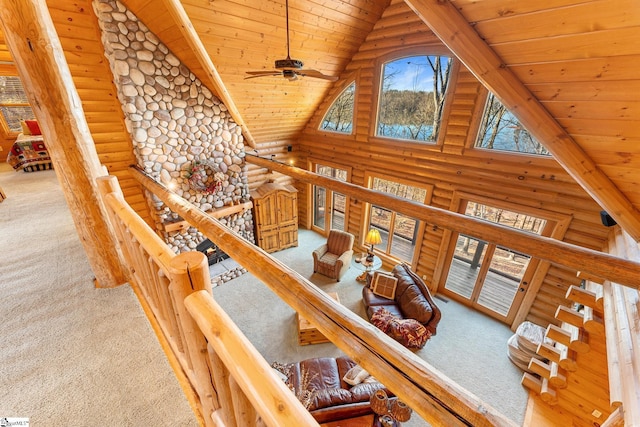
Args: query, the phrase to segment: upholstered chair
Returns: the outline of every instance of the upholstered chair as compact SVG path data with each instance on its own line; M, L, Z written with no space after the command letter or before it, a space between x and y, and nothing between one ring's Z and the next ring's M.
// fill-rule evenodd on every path
M350 233L338 230L330 230L327 242L313 252L314 266L314 273L319 273L339 281L341 276L349 269L353 253L354 236Z

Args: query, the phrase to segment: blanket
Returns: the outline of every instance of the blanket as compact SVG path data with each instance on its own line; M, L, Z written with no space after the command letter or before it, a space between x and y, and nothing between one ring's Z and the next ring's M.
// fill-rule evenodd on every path
M7 157L7 161L16 171L21 170L28 172L39 170L51 169L52 165L50 157L41 135L25 135L21 133L12 147Z

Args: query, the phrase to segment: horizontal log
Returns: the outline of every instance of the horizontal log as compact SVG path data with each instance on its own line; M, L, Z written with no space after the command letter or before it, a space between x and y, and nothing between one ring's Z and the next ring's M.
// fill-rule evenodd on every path
M636 239L640 238L640 213L627 197L595 163L575 141L570 134L585 134L572 131L565 120L556 120L531 93L504 62L511 54L520 58L525 54L543 57L545 62L552 62L548 44L557 44L558 40L528 40L528 42L491 46L487 43L451 2L436 0L405 0L409 5L458 58L519 120L537 140L543 141L546 148L575 180ZM600 33L589 32L581 36L572 35L583 43L591 57L598 57L602 51L608 56L613 56L610 41ZM597 127L600 135L605 128L614 129L617 134L634 135L638 130L615 126L609 121L604 125L590 121ZM639 48L632 44L617 47L624 50L617 50L617 55L633 55L639 53ZM569 52L561 49L555 52L558 59L578 59L577 48ZM633 37L631 27L617 30L609 30L612 37ZM511 57L510 65L517 64L518 60ZM533 62L530 55L527 62ZM572 38L564 38L564 43Z
M510 228L492 224L454 212L418 203L345 182L332 179L301 169L247 154L245 159L250 163L282 173L302 182L316 185L333 190L365 202L373 203L425 221L443 228L474 236L486 241L500 245L504 245L540 259L560 264L578 270L582 270L640 290L640 263L615 257L611 255L569 244L550 238L530 234Z
M338 347L382 382L426 420L437 425L513 426L513 422L508 419L448 378L436 371L432 367L357 315L334 301L306 279L256 246L237 236L230 230L157 182L149 178L139 170L132 168L132 174L139 182L163 201L171 210L187 220L258 279L264 283L297 312L301 314Z
M592 307L592 308L596 306L596 294L585 289L576 286L572 286L567 290L566 298L587 307Z
M584 329L590 333L595 334L604 334L604 323L601 314L593 310L593 308L585 306L584 309Z
M568 323L576 327L583 327L584 323L584 315L581 313L565 306L559 306L556 312L555 317L562 322Z
M246 409L251 411L255 407L268 425L294 425L315 426L319 425L279 378L277 378L271 367L217 303L213 299L209 292L203 290L192 293L185 300L185 306L215 351L231 374L238 386L251 404ZM234 398L234 405L239 405L238 401ZM241 423L241 425L251 425L251 423Z

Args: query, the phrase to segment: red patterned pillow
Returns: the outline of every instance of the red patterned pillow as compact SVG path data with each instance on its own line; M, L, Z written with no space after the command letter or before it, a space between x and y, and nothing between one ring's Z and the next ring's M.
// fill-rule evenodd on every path
M42 134L39 126L37 120L25 120L25 122L30 131L31 135L40 135Z
M380 308L374 312L371 318L371 323L389 336L408 348L415 349L419 349L423 347L430 338L432 334L423 324L414 319L401 319L395 316L384 308Z

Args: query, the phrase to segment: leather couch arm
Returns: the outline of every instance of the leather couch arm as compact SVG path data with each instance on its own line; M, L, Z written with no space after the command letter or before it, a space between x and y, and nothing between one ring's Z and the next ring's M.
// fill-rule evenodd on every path
M429 290L425 283L416 273L412 271L410 267L404 264L403 266L408 275L413 279L415 283L421 291L423 295L428 302L431 306L432 312L432 316L429 320L424 326L433 334L431 335L436 335L437 326L441 318L441 312L435 303Z

